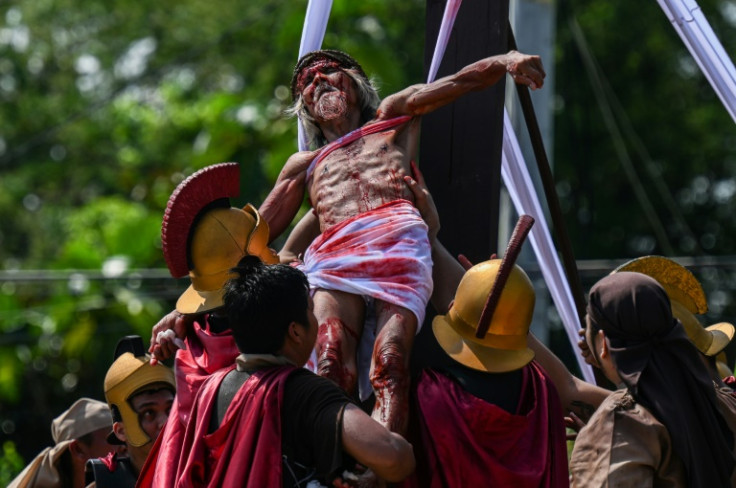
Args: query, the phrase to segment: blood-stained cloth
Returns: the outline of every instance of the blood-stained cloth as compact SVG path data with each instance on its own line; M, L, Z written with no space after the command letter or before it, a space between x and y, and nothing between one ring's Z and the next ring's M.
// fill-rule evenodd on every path
M427 234L427 227L416 208L408 200L396 200L342 222L326 230L307 248L301 268L308 277L311 289L337 290L360 296L367 296L406 308L415 314L420 327L424 319L426 305L432 293L432 271L431 250Z

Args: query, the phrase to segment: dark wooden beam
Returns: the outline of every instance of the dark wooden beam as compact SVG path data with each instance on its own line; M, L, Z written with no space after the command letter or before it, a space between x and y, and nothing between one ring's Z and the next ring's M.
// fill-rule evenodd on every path
M493 252L497 252L501 161L505 86L505 77L491 89L465 95L455 102L423 117L419 156L419 165L438 208L441 221L440 240L454 256L462 253L475 263L487 260ZM465 66L485 57L506 52L508 8L508 0L466 0L459 10L455 25L438 73L438 78L454 73ZM416 339L412 356L412 370L414 374L427 366L442 367L442 360L449 360L439 347L432 333L431 321L435 314L434 309L430 306L422 329ZM445 6L445 0L427 0L425 31L425 81L430 66Z
M419 158L420 166L438 208L442 225L439 238L453 255L464 254L473 262L487 260L492 252L497 252L499 200L501 182L500 169L501 161L505 78L492 88L464 96L455 102L423 117ZM477 60L507 51L508 0L494 1L465 1L459 10L453 31L438 73L438 78L448 75ZM425 78L430 65L445 6L445 0L427 0L425 47Z

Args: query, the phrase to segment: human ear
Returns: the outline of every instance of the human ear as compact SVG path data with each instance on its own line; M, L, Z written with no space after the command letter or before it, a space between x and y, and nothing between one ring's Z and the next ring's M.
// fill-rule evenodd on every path
M288 334L291 340L298 343L302 341L302 332L298 326L302 324L292 321L289 325L288 330Z
M124 424L121 422L114 422L113 425L113 431L117 438L122 442L127 442L127 436L126 436Z
M82 460L86 461L89 457L87 454L83 444L76 439L69 444L68 449L71 455Z
M610 353L608 343L606 339L605 334L602 330L599 330L597 336L600 341L599 350L599 357L603 359L608 357Z

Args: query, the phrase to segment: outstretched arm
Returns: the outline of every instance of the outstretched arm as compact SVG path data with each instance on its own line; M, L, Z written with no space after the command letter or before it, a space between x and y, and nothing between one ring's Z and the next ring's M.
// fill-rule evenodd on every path
M378 111L378 118L390 118L402 115L416 116L425 114L450 103L467 93L484 89L497 83L506 73L510 74L516 83L527 85L533 89L542 88L545 75L540 56L523 54L516 51L511 51L506 54L489 57L468 65L456 73L428 84L412 86L386 98L380 105Z
M529 333L527 344L535 353L535 358L548 374L558 391L563 409L567 412L572 412L578 417L587 422L592 414L602 402L611 392L611 391L586 382L571 374L562 361L533 335Z
M302 203L306 187L306 172L312 160L316 155L317 151L304 151L293 154L286 162L273 188L259 209L260 216L265 219L268 224L270 233L269 242L273 241L286 229L293 219Z

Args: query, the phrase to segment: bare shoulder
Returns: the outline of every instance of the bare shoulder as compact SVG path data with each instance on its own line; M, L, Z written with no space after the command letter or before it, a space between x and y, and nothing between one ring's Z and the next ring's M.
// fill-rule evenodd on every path
M280 175L280 179L293 177L302 174L306 172L311 162L318 153L320 151L300 151L289 157L283 167Z
M417 84L408 87L400 91L386 97L380 104L377 111L377 119L382 120L404 115L416 115L410 108L409 101L413 95L422 89L426 85L422 84Z

